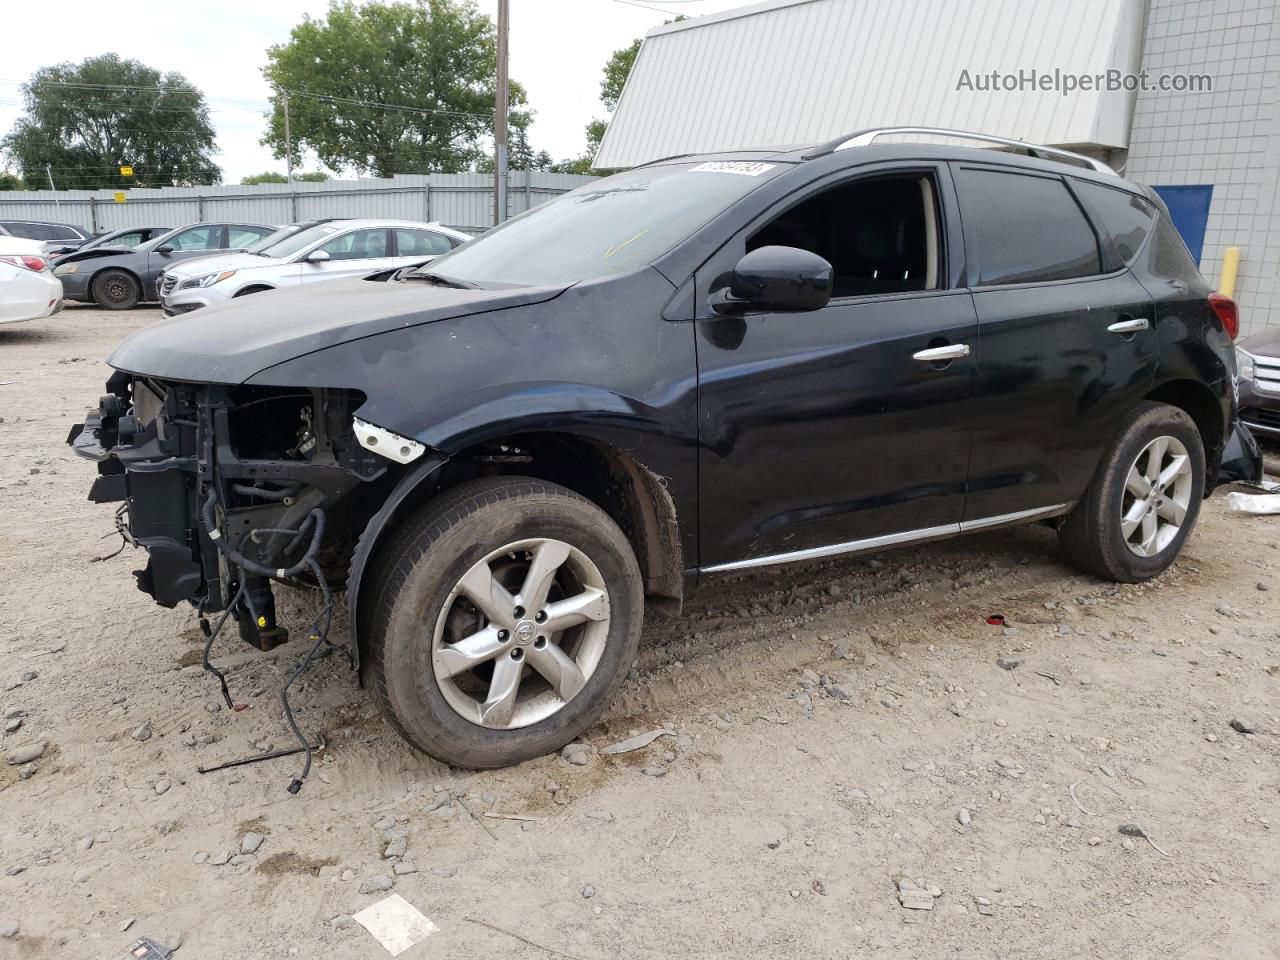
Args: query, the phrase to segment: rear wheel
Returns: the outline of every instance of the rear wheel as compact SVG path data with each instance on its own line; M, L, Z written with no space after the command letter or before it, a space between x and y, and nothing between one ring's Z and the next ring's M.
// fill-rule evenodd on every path
M103 271L94 278L92 291L95 302L103 309L118 310L132 309L139 301L141 293L137 279L131 274L123 270L109 269Z
M1060 540L1070 560L1085 571L1119 582L1138 582L1156 576L1171 565L1194 526L1203 497L1205 472L1203 444L1197 427L1185 412L1169 405L1146 402L1104 455L1090 489L1060 529Z
M478 768L506 766L548 753L571 741L599 716L613 698L635 656L644 608L639 570L628 541L612 519L593 503L558 485L526 478L490 478L461 485L424 507L405 524L371 567L367 670L371 686L389 720L413 746L451 765Z

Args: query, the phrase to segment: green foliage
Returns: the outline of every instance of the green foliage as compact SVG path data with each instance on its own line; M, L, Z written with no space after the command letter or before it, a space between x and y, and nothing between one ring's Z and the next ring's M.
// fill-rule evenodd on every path
M286 174L269 171L259 174L251 175L244 177L240 180L241 185L253 185L266 183L283 184L288 182ZM321 171L294 174L294 182L324 182L330 179L329 175Z
M7 172L0 172L0 191L12 191L26 189L20 176Z
M277 184L287 183L287 179L284 174L273 172L265 172L263 173L244 177L240 180L241 185L255 185L268 183Z
M638 38L628 47L614 51L604 67L604 75L601 81L601 99L609 113L613 112L616 108L627 78L632 69L643 40Z
M374 0L359 6L352 0L331 0L326 18L305 17L293 30L289 42L269 48L265 77L279 92L288 92L294 163L300 162L303 149L312 149L326 167L385 176L397 173L462 172L484 162L483 139L492 135L495 93L496 30L491 20L478 12L473 0L417 0L411 3ZM278 158L285 157L283 97L277 95L263 143L271 147ZM529 125L529 113L514 109L508 117L513 140ZM526 104L524 88L512 81L510 97L513 108Z
M600 98L610 115L615 111L628 77L633 67L643 41L639 38L628 46L614 51L606 62L600 84ZM549 168L556 172L588 174L597 173L592 166L608 124L608 120L595 118L586 127L586 148L583 154L576 158L562 161ZM682 15L664 23L675 23L687 19Z
M204 96L179 73L165 73L110 53L74 64L65 63L37 70L22 90L25 112L0 144L28 183L46 182L46 167L51 167L55 184L60 189L87 189L130 186L149 187L218 183L222 174L212 158L215 147L213 130ZM118 173L120 164L131 164L135 175L125 178Z

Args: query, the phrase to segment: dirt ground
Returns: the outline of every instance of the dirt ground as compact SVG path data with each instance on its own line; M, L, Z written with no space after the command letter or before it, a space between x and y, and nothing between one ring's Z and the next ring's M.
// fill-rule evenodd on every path
M359 890L381 876L440 928L403 957L615 958L648 957L1280 957L1280 519L1228 514L1221 493L1210 502L1179 564L1153 584L1123 588L1078 575L1061 563L1052 531L1037 526L857 559L714 581L697 590L681 620L649 623L636 672L604 720L589 731L585 765L556 756L492 774L454 772L409 750L336 658L322 661L294 698L304 727L328 742L300 796L287 795L297 756L201 776L195 768L292 744L275 694L304 639L262 656L228 635L214 651L244 712L221 709L217 683L199 668L200 637L190 610L161 610L133 587L139 553L93 562L116 548L110 509L84 499L94 471L62 444L69 427L101 393L111 346L159 316L152 308L120 314L74 307L49 320L0 328L0 710L21 728L3 735L3 755L46 741L35 767L0 763L0 934L0 957L115 959L138 935L181 946L179 958L386 958L386 950L347 917L387 895ZM660 726L673 732L638 752L604 757L597 748ZM247 831L264 837L256 853L232 862ZM403 859L384 860L385 846L406 839ZM1125 824L1138 824L1151 840L1122 835ZM996 665L1002 655L1022 659L1013 671Z

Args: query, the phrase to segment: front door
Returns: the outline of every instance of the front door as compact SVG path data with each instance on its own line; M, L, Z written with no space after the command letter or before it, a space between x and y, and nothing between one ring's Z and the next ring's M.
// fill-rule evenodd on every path
M884 168L871 175L837 177L782 202L726 245L698 275L700 301L696 341L699 376L701 568L710 571L812 557L954 532L963 514L976 364L977 323L970 293L952 281L959 274L960 240L949 241L948 224L957 216L946 168L916 166ZM834 297L825 308L811 312L716 315L715 302L734 264L745 252L767 244L800 247L824 256L834 266Z
M302 259L300 279L304 282L366 275L372 272L387 269L394 265L389 230L382 227L349 231L329 239L317 249L327 254L328 258L320 261Z

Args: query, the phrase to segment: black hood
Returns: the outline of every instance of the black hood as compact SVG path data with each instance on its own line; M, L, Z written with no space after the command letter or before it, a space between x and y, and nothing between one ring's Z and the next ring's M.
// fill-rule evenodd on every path
M135 374L188 382L243 383L262 370L329 347L412 326L546 301L562 293L565 286L494 290L458 289L417 281L372 282L361 278L317 283L235 299L229 303L174 317L135 333L118 346L107 360L114 368Z

